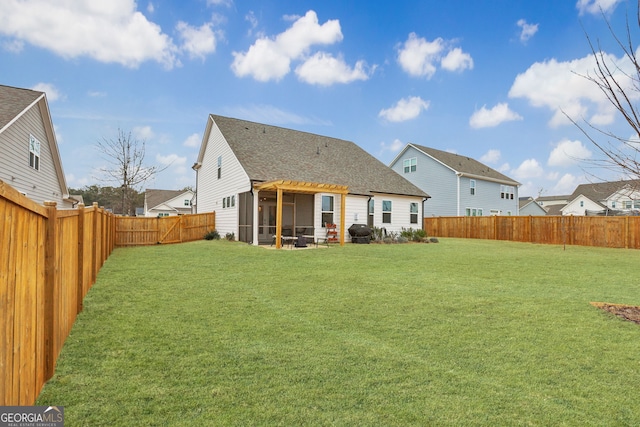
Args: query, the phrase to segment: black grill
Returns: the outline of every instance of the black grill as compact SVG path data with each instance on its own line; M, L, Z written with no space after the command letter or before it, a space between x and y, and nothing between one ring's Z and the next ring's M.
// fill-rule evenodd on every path
M349 235L350 233L352 243L361 243L366 244L370 243L372 231L368 225L364 224L352 224L348 229Z

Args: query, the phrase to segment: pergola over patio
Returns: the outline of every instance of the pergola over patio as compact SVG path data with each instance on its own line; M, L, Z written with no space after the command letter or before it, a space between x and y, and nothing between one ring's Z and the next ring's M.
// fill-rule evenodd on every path
M340 235L340 245L344 247L345 213L345 204L348 187L343 185L286 180L275 180L267 182L255 183L253 187L255 191L273 191L277 193L276 204L276 236L275 240L276 248L281 248L282 244L282 224L283 196L283 192L294 193L312 194L323 193L340 194L341 198L340 211L340 221L339 225Z

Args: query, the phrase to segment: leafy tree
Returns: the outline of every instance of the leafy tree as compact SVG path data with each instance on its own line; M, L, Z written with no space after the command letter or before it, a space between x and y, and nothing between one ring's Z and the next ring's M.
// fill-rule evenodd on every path
M108 186L104 187L101 187L97 185L92 185L77 189L69 189L70 194L82 196L86 206L91 206L95 201L100 206L115 212L122 212L122 189ZM140 207L144 205L144 193L139 193L132 189L131 196L132 205L136 207Z

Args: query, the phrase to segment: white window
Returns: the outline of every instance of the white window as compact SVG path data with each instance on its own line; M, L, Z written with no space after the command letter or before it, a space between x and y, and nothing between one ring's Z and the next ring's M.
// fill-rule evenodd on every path
M623 202L624 204L624 209L631 209L632 205L632 203L629 199L629 201L625 201Z
M382 222L387 224L391 223L392 205L392 201L387 200L383 200L382 203Z
M184 206L190 206L190 200L188 199L184 199Z
M29 166L36 170L39 170L40 158L40 142L32 135L30 135L29 144Z
M580 207L584 207L584 201L580 201Z
M466 208L465 211L465 215L468 216L483 216L483 209L481 208Z
M410 223L413 224L417 224L418 222L418 203L413 202L411 203L410 204Z
M404 173L406 173L415 172L417 167L417 158L409 158L411 159L407 159L403 160L403 165Z
M334 196L322 195L322 223L324 227L327 224L334 224Z
M221 179L221 172L222 160L222 156L219 156L217 162L217 178L220 179Z
M476 193L476 180L472 179L470 181L470 193L471 195L475 195Z
M502 199L509 199L513 200L515 191L513 186L500 185L500 190L501 194L500 195Z

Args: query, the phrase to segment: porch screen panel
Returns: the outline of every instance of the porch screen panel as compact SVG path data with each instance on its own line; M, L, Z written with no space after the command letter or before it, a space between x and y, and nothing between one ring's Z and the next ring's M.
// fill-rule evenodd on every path
M253 195L249 192L248 192L238 194L238 215L239 233L238 240L247 243L251 243L253 239Z

